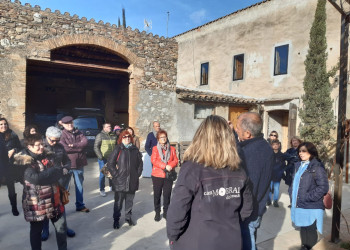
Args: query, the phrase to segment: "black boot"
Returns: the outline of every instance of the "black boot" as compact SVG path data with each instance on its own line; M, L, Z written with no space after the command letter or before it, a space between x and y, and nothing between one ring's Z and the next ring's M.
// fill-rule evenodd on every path
M114 220L113 227L115 229L119 229L120 227L119 220Z
M9 196L10 203L12 207L12 212L14 216L19 216L19 211L17 209L17 194L16 194Z
M155 221L157 222L161 220L160 213L161 212L156 212L156 214L154 218Z

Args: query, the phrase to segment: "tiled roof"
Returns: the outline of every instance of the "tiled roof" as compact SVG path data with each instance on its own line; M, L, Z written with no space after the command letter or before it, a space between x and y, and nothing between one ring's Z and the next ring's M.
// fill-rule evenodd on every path
M240 96L237 96L229 94L224 94L219 92L207 91L196 90L192 89L177 87L176 90L177 96L180 100L181 99L196 101L209 102L222 103L243 104L262 104L264 101L261 99L248 98Z
M252 8L260 5L264 3L272 1L273 0L266 0L262 1L247 7L236 11L234 12L219 18L209 22L197 27L182 33L175 36L173 38L177 37L190 32L197 29L208 25L212 23L216 22L229 16L234 15L243 11L245 11Z

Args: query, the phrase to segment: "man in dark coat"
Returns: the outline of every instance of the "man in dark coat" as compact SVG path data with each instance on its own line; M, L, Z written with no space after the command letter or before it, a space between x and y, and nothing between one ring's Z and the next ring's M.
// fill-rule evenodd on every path
M87 164L86 154L84 150L88 143L87 139L82 132L74 128L73 122L73 118L70 116L66 116L61 119L64 129L62 135L60 139L60 143L64 146L65 151L66 151L71 162L71 168L70 172L74 178L76 198L76 211L85 212L89 212L89 209L85 207L83 200L83 190L84 172L84 168ZM65 183L64 188L68 189L70 178L68 178Z
M144 158L144 163L142 176L145 177L151 177L152 167L151 158L153 147L157 145L158 142L156 138L157 132L161 129L160 127L160 123L156 121L154 121L153 124L153 131L148 134L145 145L145 149L147 153Z
M247 112L240 115L238 118L236 129L237 134L240 141L239 144L243 152L244 161L246 165L246 172L251 181L251 187L253 198L253 211L250 217L242 222L241 225L243 244L243 249L247 250L251 249L256 250L255 241L257 228L259 228L262 217L266 210L266 204L268 197L270 184L274 162L274 153L270 146L263 137L261 132L263 125L261 117L258 113L251 112Z

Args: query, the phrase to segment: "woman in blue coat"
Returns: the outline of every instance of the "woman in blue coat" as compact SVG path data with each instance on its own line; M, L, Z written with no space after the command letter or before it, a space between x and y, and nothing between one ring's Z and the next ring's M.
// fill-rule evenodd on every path
M328 180L326 171L322 163L318 158L318 153L316 147L310 142L304 142L299 145L298 150L300 161L295 164L295 170L293 182L289 190L290 196L292 197L291 218L293 223L300 228L300 233L302 246L301 249L311 249L316 244L318 236L317 231L322 232L324 208L323 199L324 195L328 192L329 188Z

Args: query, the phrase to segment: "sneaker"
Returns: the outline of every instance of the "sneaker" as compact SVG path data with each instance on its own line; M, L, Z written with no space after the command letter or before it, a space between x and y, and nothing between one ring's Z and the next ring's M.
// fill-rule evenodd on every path
M277 201L273 201L273 206L275 207L279 207L278 202Z
M67 228L67 236L70 237L74 237L76 233L75 232L74 230Z
M156 213L156 214L154 218L155 221L158 222L161 220L160 213Z
M100 195L103 197L107 196L106 195L105 191L103 189L101 192L100 190Z
M82 212L89 213L90 211L88 208L84 207L79 209L77 208L76 207L76 211Z
M269 199L266 204L268 206L272 205L271 204L271 201Z

